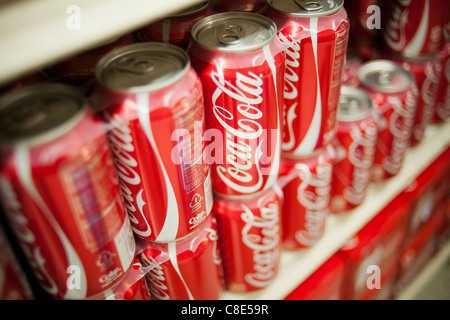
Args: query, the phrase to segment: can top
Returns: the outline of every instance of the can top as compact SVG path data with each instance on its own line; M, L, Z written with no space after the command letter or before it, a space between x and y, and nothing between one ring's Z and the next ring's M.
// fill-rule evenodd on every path
M277 30L275 23L270 19L259 14L246 12L226 12L212 15L204 18L195 24L191 31L193 39L202 46L215 50L223 52L245 52L258 49L269 43L275 37Z
M173 18L186 17L191 16L203 11L204 10L209 6L209 0L206 0L189 7L183 10L170 15L169 18Z
M309 18L313 17L326 16L335 13L340 10L344 3L344 0L267 0L268 5L273 9L278 12L292 16L299 17Z
M402 92L411 88L414 82L414 76L408 71L395 62L388 60L373 60L362 65L358 71L358 78L361 84L369 88L386 93L393 93Z
M77 88L62 84L49 83L25 87L11 92L0 99L0 145L13 145L18 143L37 144L49 141L55 139L71 129L78 123L85 111L86 101L84 94Z
M190 61L186 52L180 48L171 44L155 42L132 44L112 51L104 56L97 64L95 70L96 79L99 83L108 88L114 90L134 93L155 91L167 87L180 79L186 74L190 67Z
M372 110L372 102L370 96L362 90L358 88L352 87L344 84L341 88L340 100L337 117L338 121L349 122L361 120L367 118L371 114Z

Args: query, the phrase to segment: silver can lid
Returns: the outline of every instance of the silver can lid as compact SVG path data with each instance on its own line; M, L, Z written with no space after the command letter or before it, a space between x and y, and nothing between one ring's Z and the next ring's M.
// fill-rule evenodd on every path
M353 87L346 85L341 86L341 91L337 119L340 121L347 122L358 121L367 118L371 114L372 110L372 102L370 96L362 90L358 88Z
M414 76L400 65L390 60L373 60L363 64L358 71L358 79L361 84L369 88L380 92L389 93L393 93L402 92L411 88L414 82Z
M171 44L155 42L148 42L129 45L112 51L103 57L97 64L95 69L95 73L97 81L108 89L134 93L155 91L167 87L180 79L186 74L190 67L190 61L186 52L180 48Z
M186 17L194 15L201 12L207 8L209 6L210 2L209 0L205 1L203 1L187 8L183 10L170 15L169 18L173 18Z
M86 110L86 100L84 94L76 88L67 85L52 83L41 84L25 87L7 94L0 99L0 145L13 145L17 143L38 144L55 139L72 128L79 121Z
M258 49L265 46L275 37L277 30L275 23L268 18L256 13L240 12L226 12L212 15L205 18L196 23L192 29L192 38L200 45L207 48L223 52L245 52Z
M267 0L268 5L274 10L280 13L289 15L291 16L309 18L313 17L326 16L335 13L340 10L343 6L345 0Z

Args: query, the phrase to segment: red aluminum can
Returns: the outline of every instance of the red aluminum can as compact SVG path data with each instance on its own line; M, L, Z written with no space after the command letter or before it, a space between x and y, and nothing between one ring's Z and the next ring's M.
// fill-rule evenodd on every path
M191 28L201 19L213 13L209 1L203 1L184 10L144 27L137 31L137 37L142 41L152 42L152 41L168 43L176 45L186 50L191 39Z
M235 11L246 12L263 13L267 6L266 0L213 0L213 9L217 12L222 12Z
M336 138L334 142L336 153L336 157L333 170L332 187L330 205L332 213L339 213L353 209L360 205L364 200L371 180L371 172L375 155L378 133L378 123L373 111L371 98L361 89L348 86L342 86L341 93L340 104L337 117L338 121L338 126Z
M154 42L136 44L121 48L105 56L99 63L96 70L97 84L94 95L97 107L103 111L103 115L110 128L108 134L116 165L127 211L134 231L137 236L150 241L163 242L173 241L186 236L197 229L210 213L212 208L212 196L209 165L203 159L205 122L201 81L190 65L189 57L185 51L174 45Z
M282 232L281 212L283 195L280 187L276 184L271 188L259 196L237 200L216 196L213 210L218 224L220 248L222 253L225 284L228 290L242 293L255 291L267 287L275 278L278 272L282 244L281 240Z
M283 214L282 218L283 222L283 243L285 249L292 250L306 248L312 246L321 239L325 231L326 220L330 211L330 195L331 189L333 164L335 155L331 145L326 148L317 152L315 155L301 159L283 159L279 181L283 188L284 197Z
M382 20L382 31L385 47L392 52L400 54L403 56L415 58L417 57L436 54L440 51L445 43L444 30L448 21L450 6L450 2L437 0L417 0L413 1L409 0L391 0L383 2L383 10L386 13Z
M439 54L436 61L437 65L438 78L438 87L437 91L436 96L435 108L433 112L432 123L440 123L444 121L450 117L450 41L445 47Z
M126 275L122 281L114 288L109 291L102 294L93 298L92 300L140 300L151 300L150 292L147 283L145 276L146 271L142 264L136 255Z
M146 273L146 277L152 299L157 300L214 300L219 299L224 289L223 284L222 263L218 241L218 237L217 226L214 218L210 216L201 229L185 238L175 242L163 243L140 242L141 249L138 255L144 267L149 269Z
M91 49L69 58L50 67L46 71L50 78L56 81L80 87L87 90L87 86L91 85L95 79L95 66L100 59L109 52L116 49L136 42L135 38L130 33L122 36L113 38L98 44L95 48Z
M412 131L410 145L416 145L422 141L425 134L426 127L432 120L437 96L438 84L438 68L436 56L426 56L419 58L409 58L390 55L388 59L396 62L402 66L406 70L410 71L414 77L419 96L418 98Z
M418 98L418 91L412 74L393 61L385 60L374 60L364 64L360 69L358 73L358 77L361 87L368 92L371 97L378 120L378 137L372 176L372 181L380 181L396 175L400 170L402 166L405 154L410 142Z
M268 189L276 183L279 167L281 148L281 109L283 94L285 56L276 37L276 27L272 21L256 13L230 12L216 14L203 19L195 25L192 31L194 42L189 51L193 65L202 79L204 91L208 140L213 141L208 147L209 160L212 165L211 173L214 193L232 197L244 197L251 196Z
M103 122L100 118L89 111L83 94L75 88L59 84L41 84L14 91L0 100L0 118L2 123L0 131L1 150L0 191L7 218L43 290L54 298L77 299L90 297L104 292L113 287L123 278L131 263L135 253L135 242L126 213Z
M295 157L304 157L312 155L315 151L322 148L331 142L335 136L336 122L336 116L347 50L349 30L349 22L342 0L326 1L268 0L270 8L267 14L276 24L279 30L278 37L288 48L286 52L286 65L284 98L282 151L284 156Z

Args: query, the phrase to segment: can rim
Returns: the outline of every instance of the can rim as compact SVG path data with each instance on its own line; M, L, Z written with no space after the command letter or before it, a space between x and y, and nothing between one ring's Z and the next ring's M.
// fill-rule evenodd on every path
M389 60L382 59L378 59L367 62L360 66L357 74L359 82L363 85L369 88L385 93L397 93L402 92L411 88L414 82L414 77L412 73L405 69L399 64L393 61ZM401 72L402 74L406 76L407 80L404 84L397 87L391 87L374 84L367 81L367 74L380 70L384 70Z
M43 144L56 139L68 132L76 126L87 112L87 99L81 90L75 87L59 83L45 83L41 84L37 84L24 87L6 94L0 98L0 111L12 103L33 95L37 93L41 94L48 93L53 93L64 94L71 97L78 105L78 110L69 117L53 127L47 128L36 134L31 134L21 137L12 137L9 139L2 139L0 136L0 148L6 148L18 145L22 145L31 146Z
M358 97L360 102L364 103L365 109L360 112L356 114L344 114L341 112L340 103L339 106L337 116L338 121L345 122L349 122L358 121L367 118L371 114L373 109L373 105L372 101L370 97L366 92L361 89L353 87L349 85L342 85L341 89L340 96L347 95Z
M158 42L147 42L143 43L131 44L114 50L108 53L99 60L95 68L95 77L97 82L106 88L112 90L125 93L137 93L154 92L166 88L184 77L190 69L191 65L190 59L186 51L173 44ZM129 86L123 87L116 87L108 85L103 77L103 73L109 63L120 57L135 51L142 51L145 49L156 52L164 52L179 58L183 62L183 67L170 76L165 79L158 79L158 81L149 83L144 85Z
M210 4L210 0L205 0L201 2L193 5L180 12L172 14L171 15L166 17L167 18L178 18L191 16L201 12L206 9L209 5Z
M191 29L191 36L194 42L200 46L209 50L228 53L237 53L248 52L259 49L271 42L275 37L277 32L277 28L274 22L269 18L257 13L251 12L236 12L227 12L217 13L206 17L197 22ZM216 21L240 17L244 21L249 21L259 22L261 26L266 26L269 34L266 40L245 48L241 48L219 47L206 45L199 41L198 37L201 31L205 28L212 25Z
M318 11L318 9L313 7L310 9L307 8L306 5L317 2L319 1L305 1L305 7L302 6L301 1L299 0L292 0L292 3L298 5L299 7L303 7L302 11L295 12L284 10L280 7L276 7L273 0L267 0L266 2L271 9L281 14L299 18L309 18L326 16L331 15L337 12L342 8L344 4L344 0L334 0L334 3L337 3L336 7L330 10L326 11Z

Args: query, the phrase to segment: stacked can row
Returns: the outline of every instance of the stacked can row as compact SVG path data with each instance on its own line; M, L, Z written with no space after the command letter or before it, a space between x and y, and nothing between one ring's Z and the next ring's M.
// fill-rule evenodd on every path
M450 156L450 149L447 148L382 209L309 277L295 289L287 295L285 299L314 300L342 300L346 299L363 300L375 299L380 300L398 298L412 282L414 278L436 253L447 245L450 238L449 183L450 166L448 160Z
M97 84L93 87L92 68L83 68L87 79L82 79L81 86L92 98L91 105L101 111L118 176L116 187L122 191L125 208L138 241L139 254L154 298L217 298L222 290L221 267L222 263L227 289L246 292L266 287L276 275L282 246L293 249L312 245L321 237L333 192L347 188L350 201L342 194L331 201L337 211L350 209L345 204L358 205L363 199L371 174L370 158L375 155L373 144L378 126L374 126L374 115L370 112L372 101L361 90L345 88L339 113L347 113L353 121L336 121L348 34L348 21L341 1L309 7L290 0L247 5L270 18L251 14L213 14L207 2L182 14L182 21L192 23L192 15L202 19L190 33L183 32L183 38L193 36L187 52L165 44L131 45L128 35L100 48L102 59L97 65ZM338 166L336 159L352 152L358 164L339 165L346 176L351 166L358 186L333 187ZM190 287L187 274L200 266L211 274L207 284L194 276ZM141 40L175 41L181 37L162 32L162 39L151 39L144 36L155 24L138 32ZM344 135L356 138L356 143L338 139L341 125L349 127ZM161 31L176 25L176 18L161 22ZM402 160L401 149L394 147L396 164ZM54 76L60 81L73 81L80 73L72 77ZM354 119L356 109L370 120ZM355 121L364 122L364 130L355 130ZM207 256L192 263L192 257L199 257L199 250ZM86 136L88 140L101 135L100 131ZM400 128L401 134L406 136L408 129ZM343 151L346 142L350 151ZM70 61L63 70L70 69ZM384 73L379 78L386 82ZM218 238L221 250L216 247Z

